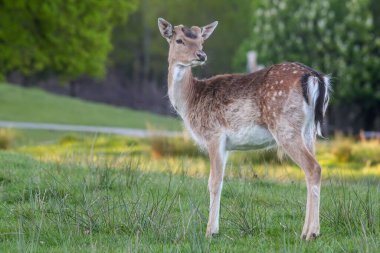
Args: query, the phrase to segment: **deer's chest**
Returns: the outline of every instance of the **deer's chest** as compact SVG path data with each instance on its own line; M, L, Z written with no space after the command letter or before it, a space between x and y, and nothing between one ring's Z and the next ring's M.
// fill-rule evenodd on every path
M198 146L203 149L206 148L206 144L207 142L204 136L201 132L197 131L198 129L192 127L192 125L189 121L184 118L183 119L183 120L185 127L189 133L191 137Z

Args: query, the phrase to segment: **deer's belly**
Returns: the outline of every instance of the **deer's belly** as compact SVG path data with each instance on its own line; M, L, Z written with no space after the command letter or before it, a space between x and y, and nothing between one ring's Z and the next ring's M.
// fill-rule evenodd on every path
M229 150L252 150L259 149L268 148L272 147L276 145L276 143L271 133L265 128L257 126L242 128L236 131L227 132L226 149Z

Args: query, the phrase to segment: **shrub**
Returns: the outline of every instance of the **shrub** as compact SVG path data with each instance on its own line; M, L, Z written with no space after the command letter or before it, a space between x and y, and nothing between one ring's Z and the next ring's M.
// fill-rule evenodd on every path
M63 145L67 144L71 144L75 142L78 142L83 141L83 138L81 138L77 136L69 134L64 136L59 140L59 144Z
M348 140L337 140L336 143L332 149L332 152L335 157L337 161L342 162L347 162L351 161L353 157L352 154L352 147L353 143Z
M378 141L377 140L373 140L373 141L362 142L357 144L353 150L352 154L353 158L354 161L362 163L370 166L375 165L380 163L380 146Z
M158 158L166 156L200 156L204 155L194 143L189 138L185 136L173 137L166 137L157 135L153 135L149 140L151 148L152 155L154 158Z
M13 131L9 129L0 128L0 149L9 149L11 146L14 140L14 138L15 136Z

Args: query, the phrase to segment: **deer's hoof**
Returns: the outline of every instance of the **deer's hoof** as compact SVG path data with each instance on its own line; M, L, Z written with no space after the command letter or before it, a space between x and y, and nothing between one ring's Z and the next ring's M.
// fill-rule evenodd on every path
M218 231L216 230L212 230L208 228L206 231L206 237L209 238L214 238L218 236Z
M320 234L318 233L312 232L314 233L303 234L301 235L301 239L306 240L313 240L320 236Z
M210 234L206 234L206 237L211 239L214 238L218 237L219 234L217 233L212 233Z

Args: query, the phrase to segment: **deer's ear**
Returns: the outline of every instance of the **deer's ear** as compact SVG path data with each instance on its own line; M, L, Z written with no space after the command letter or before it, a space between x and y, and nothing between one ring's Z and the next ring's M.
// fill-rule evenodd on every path
M158 25L161 35L168 40L172 37L173 33L173 26L167 21L162 18L158 18Z
M201 28L201 33L204 40L208 39L209 37L213 32L217 26L218 25L218 21L214 21L214 22Z

